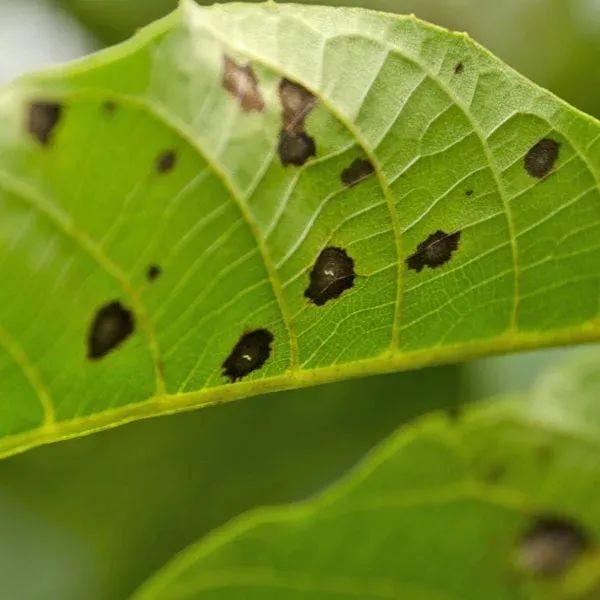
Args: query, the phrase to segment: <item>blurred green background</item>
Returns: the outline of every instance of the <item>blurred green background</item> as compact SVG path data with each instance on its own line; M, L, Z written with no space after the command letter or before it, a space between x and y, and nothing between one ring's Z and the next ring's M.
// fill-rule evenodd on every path
M186 414L136 423L93 436L35 450L0 462L0 576L4 597L11 600L118 600L127 597L144 579L185 545L248 508L304 498L321 490L359 460L375 444L408 419L434 409L448 409L495 394L526 390L538 373L581 349L563 349L478 361L462 366L452 366L267 396ZM586 112L600 116L600 0L346 0L343 4L410 13L454 29L467 31L510 65ZM137 28L164 14L176 6L176 0L0 0L0 82L5 82L24 71L67 60L127 37Z

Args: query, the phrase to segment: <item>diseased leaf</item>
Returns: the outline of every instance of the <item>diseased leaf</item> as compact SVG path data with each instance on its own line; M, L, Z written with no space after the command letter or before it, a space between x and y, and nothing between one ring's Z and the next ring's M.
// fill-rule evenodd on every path
M273 599L389 598L463 600L531 600L596 598L600 590L600 506L590 500L600 485L600 407L597 402L600 391L599 355L595 352L589 361L545 379L530 399L520 398L471 407L457 419L433 415L397 432L342 482L311 502L249 512L184 552L154 577L135 596L135 600Z
M129 42L75 64L24 79L3 90L0 97L0 185L1 365L0 455L140 418L276 390L509 350L599 339L600 209L598 186L600 144L598 123L522 78L467 38L409 18L352 9L237 4L202 8L186 2L174 14L142 31Z

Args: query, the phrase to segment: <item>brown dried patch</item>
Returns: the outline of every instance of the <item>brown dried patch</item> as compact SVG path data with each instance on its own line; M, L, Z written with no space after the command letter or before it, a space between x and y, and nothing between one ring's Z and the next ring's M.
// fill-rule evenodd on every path
M223 61L222 86L235 97L244 111L249 112L254 111L261 112L266 108L259 88L257 79L250 65L240 66L228 56L224 56Z
M59 102L45 101L36 101L29 104L27 123L27 131L43 145L47 145L51 142L52 134L62 114L62 106Z
M423 242L419 244L415 253L409 257L406 261L409 268L419 272L425 267L436 268L448 262L453 254L458 248L461 232L459 231L449 234L439 230L432 234Z

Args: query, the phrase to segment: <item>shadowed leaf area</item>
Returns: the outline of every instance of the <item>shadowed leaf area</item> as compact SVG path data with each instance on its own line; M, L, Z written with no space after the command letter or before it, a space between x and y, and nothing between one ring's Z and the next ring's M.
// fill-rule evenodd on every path
M478 600L482 598L498 600L594 599L600 594L600 508L590 500L600 484L598 448L600 437L600 369L598 352L543 379L529 398L515 398L467 407L459 417L431 415L399 430L345 479L320 496L305 503L250 512L213 533L173 560L134 596L136 600L272 599L345 599Z
M0 91L0 277L0 455L136 419L287 388L525 348L598 339L600 240L599 124L518 75L468 38L407 17L358 10L270 4L200 7L186 1L176 12L142 31L130 41L69 66L22 79Z

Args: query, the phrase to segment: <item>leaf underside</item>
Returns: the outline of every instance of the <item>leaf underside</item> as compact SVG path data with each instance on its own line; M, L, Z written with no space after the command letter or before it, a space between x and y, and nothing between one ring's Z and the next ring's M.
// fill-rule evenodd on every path
M0 94L0 307L0 455L140 418L274 390L524 348L598 339L600 253L599 124L513 72L463 34L451 33L414 19L352 9L238 4L202 8L186 2L173 14L146 29L126 43L66 67L22 79Z
M530 399L501 400L469 408L463 415L431 416L396 433L346 478L321 496L308 502L275 508L263 508L243 515L182 553L144 585L134 600L280 599L293 600L373 599L442 600L557 600L597 598L600 591L600 505L590 501L600 485L600 412L597 400L600 393L599 354L594 353L589 360L546 378Z

